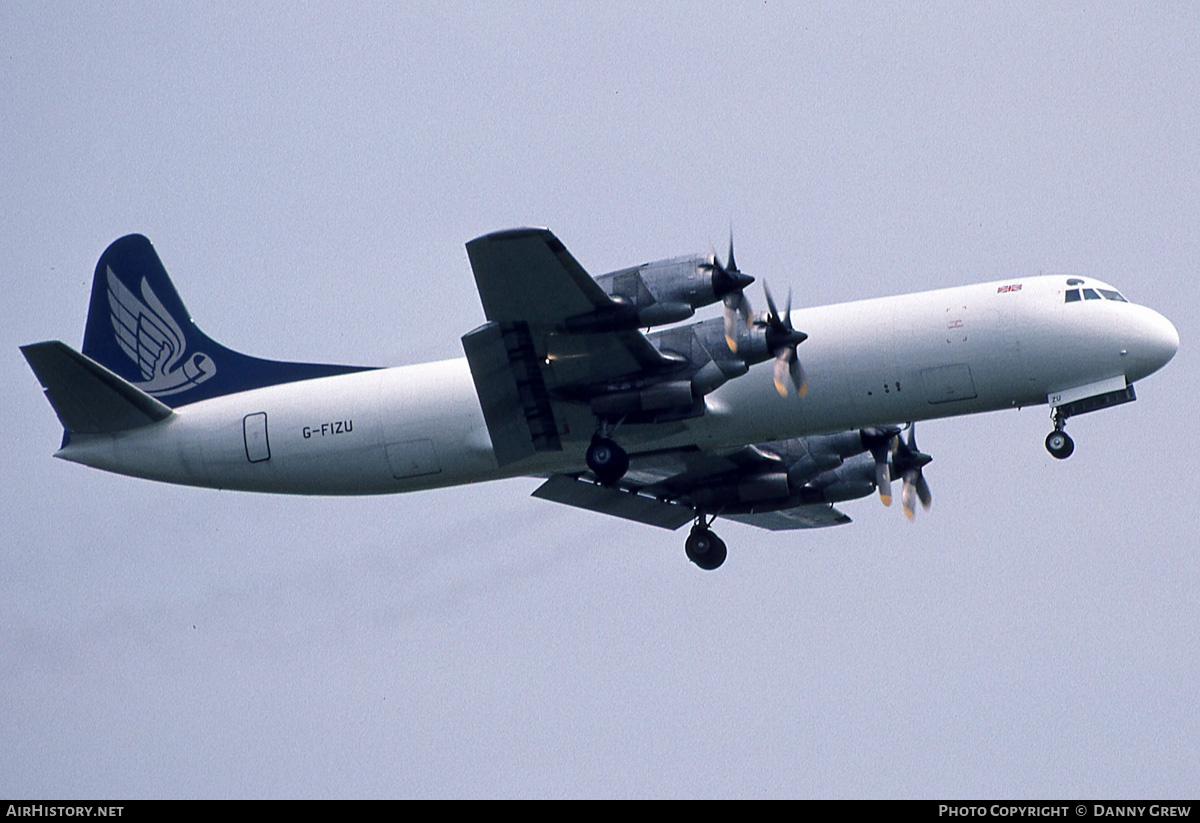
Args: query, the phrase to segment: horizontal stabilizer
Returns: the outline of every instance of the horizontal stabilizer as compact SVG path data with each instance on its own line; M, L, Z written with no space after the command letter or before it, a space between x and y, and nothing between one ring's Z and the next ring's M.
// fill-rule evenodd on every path
M65 429L77 433L108 433L133 429L163 420L173 413L171 409L103 366L59 341L49 341L20 347L21 351L43 387L46 395Z
M676 529L695 518L695 511L690 507L576 479L567 475L554 475L534 492L532 496L671 530Z

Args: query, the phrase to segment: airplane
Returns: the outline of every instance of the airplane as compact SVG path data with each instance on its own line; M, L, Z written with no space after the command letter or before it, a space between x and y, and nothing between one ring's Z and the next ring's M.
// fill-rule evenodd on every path
M272 361L241 354L210 339L192 320L149 239L134 234L113 241L97 262L81 351L55 340L20 347L65 430L57 458L125 475L193 486L288 494L349 495L407 492L517 476L543 478L534 497L673 530L692 522L684 553L698 567L712 571L726 560L727 547L711 528L718 516L771 530L818 528L850 522L834 505L876 493L890 506L893 481L901 481L901 504L909 519L932 498L923 470L932 459L916 446L915 422L1047 403L1053 425L1044 445L1055 458L1066 459L1075 448L1065 429L1067 418L1135 400L1134 383L1163 367L1177 353L1179 335L1169 320L1090 276L1043 275L818 307L781 310L766 289L766 312L754 312L745 291L755 278L738 270L731 241L724 262L713 252L654 261L592 278L547 228L520 228L487 234L465 244L487 322L462 336L463 358L388 368ZM697 309L720 303L720 316L693 321Z

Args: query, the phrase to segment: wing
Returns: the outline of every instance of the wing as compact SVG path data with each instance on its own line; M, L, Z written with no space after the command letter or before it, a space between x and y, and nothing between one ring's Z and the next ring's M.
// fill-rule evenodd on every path
M612 302L554 235L546 229L524 228L491 233L468 242L466 247L485 313L490 321L503 323L522 322L542 326L564 326L567 318L603 308Z
M580 319L615 311L619 307L594 281L552 233L546 229L526 228L492 233L468 242L467 250L486 317L504 328L525 326L529 331L535 352L547 365L545 377L550 389L575 387L615 380L672 367L679 362L663 355L637 330L608 331L601 333L567 332Z
M498 462L504 466L540 451L560 451L561 403L585 404L611 390L613 385L646 382L680 367L683 359L663 354L637 329L590 331L588 320L621 309L594 281L552 233L545 229L524 228L484 235L466 245L483 308L489 322L464 336L462 340Z
M827 502L813 498L813 489L792 488L786 476L787 460L764 445L750 445L720 453L689 449L637 455L631 458L631 468L616 486L602 486L588 473L552 476L533 493L534 497L673 530L694 520L704 512L769 530L788 530L826 527L850 522L850 518Z

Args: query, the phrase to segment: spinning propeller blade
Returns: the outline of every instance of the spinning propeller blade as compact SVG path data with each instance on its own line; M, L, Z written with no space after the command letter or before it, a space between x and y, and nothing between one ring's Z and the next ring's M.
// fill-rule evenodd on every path
M901 500L906 517L911 521L915 516L915 503L918 499L924 509L928 510L933 499L927 482L923 476L923 467L933 460L931 456L920 451L915 441L915 424L910 424L907 440L897 438L892 457L892 465L894 472L902 478L903 482Z
M809 337L806 333L794 330L791 319L791 309L792 295L789 289L786 313L780 315L769 289L764 282L764 290L769 310L765 321L767 348L775 359L774 374L774 382L777 392L782 396L789 396L789 384L795 388L798 396L803 397L807 391L807 379L798 358L796 347Z
M714 251L710 253L710 262L704 265L712 271L712 286L714 294L722 299L724 306L723 311L726 342L732 352L737 353L737 322L739 315L744 323L749 324L752 313L748 299L744 296L744 289L754 282L754 278L741 272L737 267L734 255L733 237L731 231L727 265L723 265Z
M889 465L889 458L901 429L894 426L888 426L861 430L860 435L864 446L871 454L875 463L875 481L881 501L886 506L890 506L892 501L891 488L891 475Z

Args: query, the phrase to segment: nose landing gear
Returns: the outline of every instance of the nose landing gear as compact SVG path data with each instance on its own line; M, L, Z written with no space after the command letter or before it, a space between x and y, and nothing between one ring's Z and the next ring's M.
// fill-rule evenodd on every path
M1066 416L1058 407L1052 410L1054 429L1046 438L1045 445L1048 452L1057 459L1066 459L1073 453L1075 446L1073 441L1065 431Z

